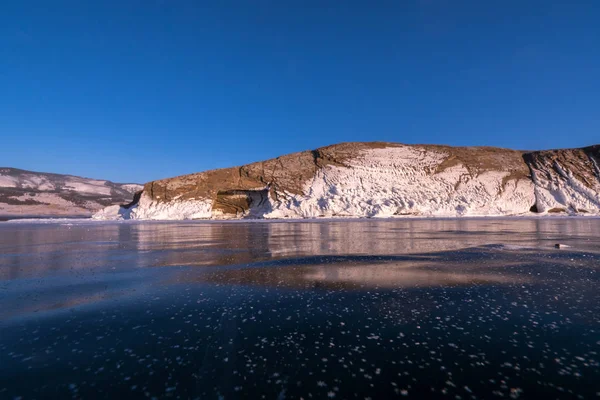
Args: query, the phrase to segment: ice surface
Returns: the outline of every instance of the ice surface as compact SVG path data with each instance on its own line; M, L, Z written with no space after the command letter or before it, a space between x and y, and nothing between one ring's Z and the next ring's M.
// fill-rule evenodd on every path
M217 399L222 398L297 398L394 398L400 396L419 398L594 398L600 390L598 365L600 226L598 218L465 218L441 219L226 222L214 221L162 222L125 221L96 223L72 221L0 224L0 301L0 398L42 398L50 393L57 398L108 398L157 397ZM572 247L556 250L554 243L565 243Z

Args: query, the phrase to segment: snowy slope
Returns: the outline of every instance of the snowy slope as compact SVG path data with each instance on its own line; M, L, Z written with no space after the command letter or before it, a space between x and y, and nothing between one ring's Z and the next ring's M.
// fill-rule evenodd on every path
M83 215L90 215L112 204L125 204L130 202L135 192L142 189L142 185L132 184L119 184L104 180L89 179L75 176L27 171L13 168L0 168L0 215L7 216L25 215L48 216Z

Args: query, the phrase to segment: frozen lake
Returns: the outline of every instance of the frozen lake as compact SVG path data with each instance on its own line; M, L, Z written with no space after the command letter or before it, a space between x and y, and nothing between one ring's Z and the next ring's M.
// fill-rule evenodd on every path
M600 218L476 219L428 219L255 222L7 222L0 223L0 398L222 398L281 399L340 398L375 399L407 396L415 398L599 398L600 387Z

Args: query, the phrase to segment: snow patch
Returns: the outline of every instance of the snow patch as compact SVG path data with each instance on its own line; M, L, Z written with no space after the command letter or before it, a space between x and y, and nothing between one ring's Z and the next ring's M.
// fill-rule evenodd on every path
M65 182L64 189L79 192L97 194L109 196L111 193L111 188L105 185L107 181L98 181L90 180L85 182L81 181L72 180Z
M18 182L17 178L10 176L0 175L0 187L17 187Z

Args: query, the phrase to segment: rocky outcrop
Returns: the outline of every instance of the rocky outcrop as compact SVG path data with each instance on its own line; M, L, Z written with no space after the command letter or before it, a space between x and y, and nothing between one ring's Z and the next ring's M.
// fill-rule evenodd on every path
M212 211L213 215L217 215L241 217L254 215L258 217L270 211L269 188L258 190L226 190L218 192L212 206Z
M108 181L84 178L75 176L35 172L6 167L0 169L0 216L6 217L17 216L90 216L107 206L123 204L130 202L134 193L141 190L143 186L136 184L121 184Z
M554 212L599 214L600 210L599 146L580 149L528 152L486 147L458 147L427 145L408 145L375 142L371 143L345 143L292 154L239 167L215 170L150 182L145 185L139 203L130 210L128 217L139 219L278 218L433 216L466 216L519 215Z

